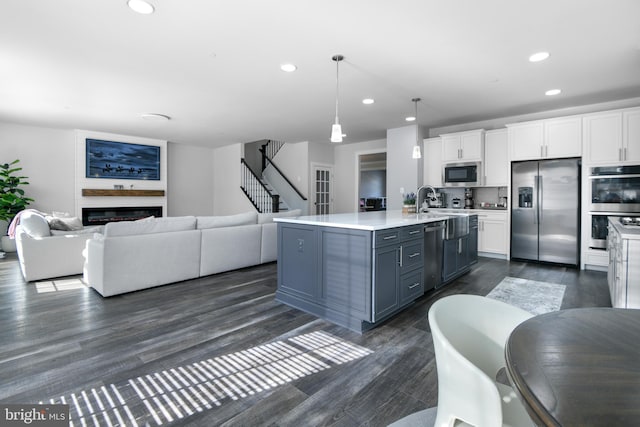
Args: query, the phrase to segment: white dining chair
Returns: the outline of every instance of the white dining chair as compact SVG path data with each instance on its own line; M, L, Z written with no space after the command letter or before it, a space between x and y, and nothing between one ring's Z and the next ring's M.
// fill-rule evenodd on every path
M515 327L533 315L524 310L496 300L474 295L452 295L436 301L430 309L428 317L434 343L438 380L438 402L435 426L439 427L470 424L478 427L521 426L534 426L532 422L512 388L496 381L497 374L505 365L504 350L507 338Z

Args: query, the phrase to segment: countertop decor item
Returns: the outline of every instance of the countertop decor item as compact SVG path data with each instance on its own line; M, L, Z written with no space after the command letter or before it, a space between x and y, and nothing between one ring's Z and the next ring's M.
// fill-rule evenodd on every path
M417 209L416 208L416 194L412 192L404 195L402 212L403 214L407 214L416 213Z

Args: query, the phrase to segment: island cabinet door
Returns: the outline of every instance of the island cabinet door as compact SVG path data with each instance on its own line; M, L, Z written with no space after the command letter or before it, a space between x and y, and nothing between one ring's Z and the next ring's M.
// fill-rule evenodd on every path
M374 310L372 322L375 322L396 311L400 305L399 298L400 258L400 244L377 247L374 251L375 273L373 290L374 292Z
M371 316L371 262L372 232L331 227L322 227L319 234L321 251L320 288L320 299L327 308L343 314L350 318L369 321Z
M279 228L278 239L278 291L308 300L315 300L319 297L318 274L318 251L316 227L280 223Z

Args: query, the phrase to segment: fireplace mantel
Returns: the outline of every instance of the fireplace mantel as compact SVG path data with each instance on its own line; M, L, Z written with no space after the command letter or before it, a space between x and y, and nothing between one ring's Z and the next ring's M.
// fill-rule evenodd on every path
M120 190L110 189L94 189L82 188L82 197L111 197L109 196L117 197L165 197L165 190L146 190L124 189Z

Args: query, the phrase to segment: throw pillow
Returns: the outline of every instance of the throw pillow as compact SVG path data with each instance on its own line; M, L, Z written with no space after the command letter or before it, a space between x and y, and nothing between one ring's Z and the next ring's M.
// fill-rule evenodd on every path
M51 230L72 231L82 230L83 226L82 222L79 218L75 217L63 218L59 218L52 216L47 216L46 219L48 223Z
M20 217L20 225L25 232L32 237L46 237L51 235L49 225L47 221L44 216L37 213L33 211L23 211Z

